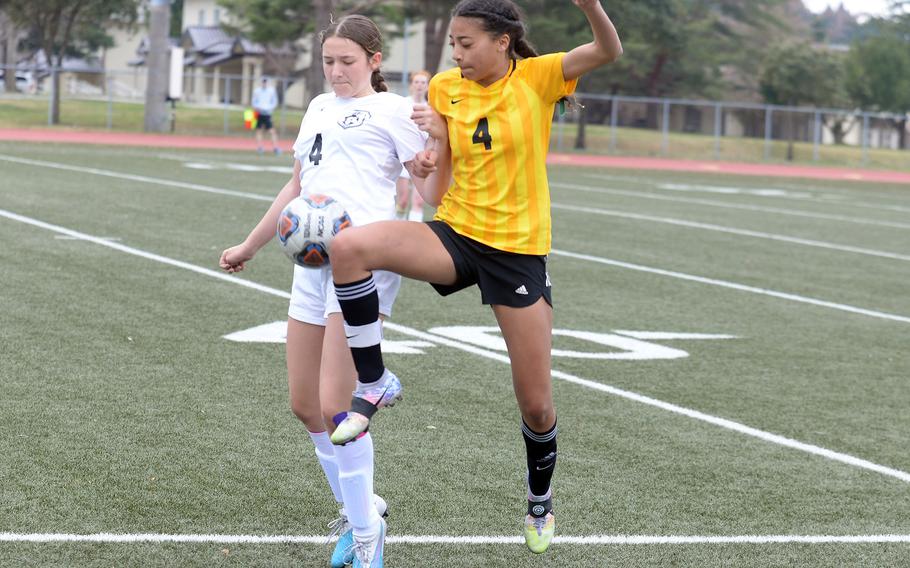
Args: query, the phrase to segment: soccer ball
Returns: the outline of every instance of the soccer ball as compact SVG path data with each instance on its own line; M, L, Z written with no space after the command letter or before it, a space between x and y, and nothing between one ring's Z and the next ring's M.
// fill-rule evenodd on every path
M330 245L336 233L352 225L350 216L342 205L332 198L321 194L313 194L295 198L284 208L279 217L277 229L278 242L284 253L298 265L309 268L319 268L329 263Z

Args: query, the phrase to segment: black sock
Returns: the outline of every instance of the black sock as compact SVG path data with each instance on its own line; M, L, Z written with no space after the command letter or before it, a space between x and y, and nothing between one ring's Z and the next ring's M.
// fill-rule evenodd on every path
M537 433L530 429L527 424L522 421L522 431L526 447L528 471L528 486L531 494L538 497L548 497L548 495L557 457L557 426L555 422L552 428L544 433Z
M365 279L347 284L335 283L335 290L345 321L345 328L359 380L364 383L374 382L381 378L385 369L382 358L381 347L381 326L379 320L379 302L378 293L372 275Z

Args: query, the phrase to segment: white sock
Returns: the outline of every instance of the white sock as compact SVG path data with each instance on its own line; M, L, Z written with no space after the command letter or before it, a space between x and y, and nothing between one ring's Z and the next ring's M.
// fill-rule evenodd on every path
M408 220L412 221L423 222L423 209L418 210L414 209L411 209L408 214Z
M342 446L335 446L335 454L339 472L339 480L347 518L352 527L355 537L368 538L372 536L379 526L380 520L374 501L373 490L373 444L370 434L367 433L361 437Z
M339 470L335 455L335 447L332 443L327 432L308 432L315 446L315 453L321 465L336 501L340 506L343 502L339 481Z

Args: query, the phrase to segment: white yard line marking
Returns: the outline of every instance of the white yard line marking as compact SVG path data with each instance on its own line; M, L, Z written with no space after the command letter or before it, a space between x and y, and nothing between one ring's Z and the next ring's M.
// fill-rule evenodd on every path
M608 216L639 220L712 231L771 240L814 247L866 255L897 260L910 261L910 256L882 251L807 239L792 237L770 233L741 229L678 219L587 207L555 203L551 204L552 208Z
M550 186L556 188L562 188L586 192L627 196L637 198L659 200L680 203L693 204L757 212L765 212L791 216L837 221L876 226L893 228L910 229L910 224L855 217L819 213L753 205L737 204L707 199L676 197L636 191L619 190L556 182L551 182Z
M867 309L798 295L750 286L727 281L703 277L640 265L606 258L554 249L549 254L564 256L571 258L593 262L695 282L793 301L876 318L906 323L910 323L910 317Z
M857 197L861 199L876 198L904 203L907 201L894 193L883 193L865 189L858 190L850 187L841 187L830 185L823 186L819 185L780 183L774 183L775 188L802 192L807 191L813 192L820 198L828 198L838 200ZM579 173L573 170L573 174L602 183L606 181L617 181L657 187L669 181L664 179L603 174ZM858 203L852 200L848 202L844 201L834 204L839 205L852 205L874 209L880 209L892 211L910 211L910 208L896 205ZM739 187L746 189L754 189L754 186L744 185Z
M776 240L817 247L902 260L910 260L908 256L862 248L783 236L666 218L656 217L589 208L584 208L553 203L552 207L557 208L638 219L742 235ZM245 192L241 192L208 186L149 177L58 163L0 155L0 160L23 164L98 175L113 178L191 190L227 196L252 199L271 202L275 197ZM589 188L586 190L619 193L658 199L662 197L636 192L626 192L595 188ZM577 188L587 187L567 184L553 183L553 186ZM681 199L664 197L675 202Z
M555 536L552 543L567 545L636 545L749 544L867 544L910 543L910 535L892 534L876 535L652 535L603 535L581 536ZM55 543L64 542L132 544L143 543L238 544L304 544L325 545L326 536L286 535L177 534L143 533L104 533L82 534L52 533L6 533L0 533L0 542L27 543ZM490 544L524 544L523 537L503 536L393 535L385 537L388 544L440 544L463 545Z
M75 166L65 164L0 155L0 160L27 165L91 174L118 179L172 187L208 193L270 202L274 201L274 196L263 195L252 193L229 190L197 184L173 181L163 179L131 174L127 174L94 168Z
M552 376L558 379L634 401L718 426L769 442L898 479L910 484L910 473L884 466L856 457L760 430L729 420L714 416L642 395L558 371L553 369ZM250 282L219 272L143 251L23 216L0 209L0 216L63 234L80 237L86 241L150 260L181 268L260 291L274 296L289 299L290 293ZM413 337L448 346L493 360L509 364L508 356L466 344L441 336L424 332L391 322L385 322L387 328Z

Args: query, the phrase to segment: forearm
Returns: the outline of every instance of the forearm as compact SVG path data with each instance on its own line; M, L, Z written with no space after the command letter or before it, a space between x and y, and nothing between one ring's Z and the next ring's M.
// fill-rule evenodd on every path
M616 29L599 0L583 10L590 24L594 38L593 45L597 50L603 54L607 62L611 62L617 59L623 53L621 42Z
M277 223L281 212L287 204L300 194L300 187L295 172L295 175L282 189L276 197L267 211L260 220L244 241L244 245L254 253L267 244L276 234Z
M452 180L452 159L451 150L448 143L448 137L443 140L439 140L436 145L437 159L436 161L437 167L435 171L428 175L423 185L422 191L418 188L419 193L425 202L433 207L439 207L443 197L448 190Z

